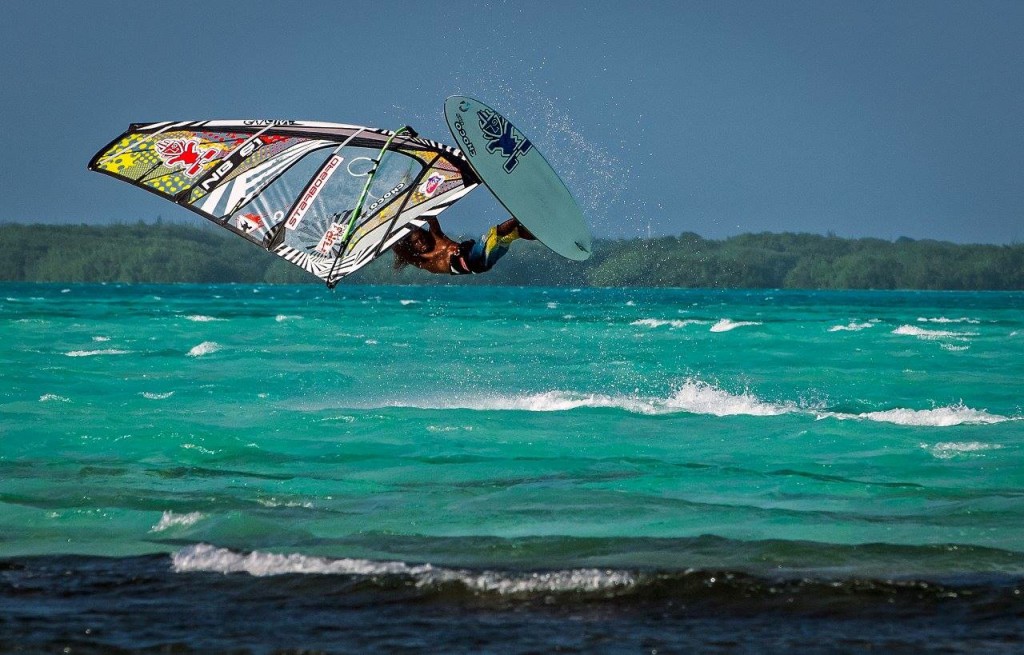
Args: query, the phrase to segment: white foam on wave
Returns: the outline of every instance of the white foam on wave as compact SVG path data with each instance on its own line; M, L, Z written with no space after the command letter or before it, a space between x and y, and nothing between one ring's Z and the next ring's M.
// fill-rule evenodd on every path
M218 451L212 450L204 447L197 444L191 443L185 443L181 445L181 448L188 450L194 450L203 454L208 455L214 455L218 453Z
M959 332L943 330L932 330L910 325L903 325L892 331L892 334L904 336L911 336L925 340L952 339L965 340L978 335L977 333L967 332Z
M150 529L150 533L157 532L161 532L176 527L188 527L205 518L205 515L199 512L193 512L185 514L179 514L169 511L165 511L162 516L159 522Z
M473 432L473 425L463 426L448 426L428 425L426 429L430 432L435 433L446 433L464 431Z
M924 410L918 410L902 408L856 414L829 413L819 414L819 418L835 418L841 420L864 420L916 427L950 427L962 425L985 425L1006 422L1014 419L971 408L960 404Z
M934 318L922 317L918 317L916 321L921 322L944 324L954 324L959 323L976 324L980 324L979 320L966 317L955 318L939 317Z
M461 398L441 402L439 408L430 403L423 405L416 403L408 406L427 408L458 409L466 409L484 411L515 411L548 412L566 411L583 407L592 408L619 408L642 413L650 413L648 404L639 399L598 394L588 394L558 391L558 390L524 395L485 395Z
M932 445L923 443L919 446L926 450L931 454L938 459L948 460L953 458L1003 448L998 444L989 444L981 442L942 442Z
M406 306L417 304L421 304L421 301L417 300L409 299L402 299L399 301L401 305Z
M761 322L749 321L732 321L731 319L723 318L716 323L710 328L710 332L727 332L741 327L750 326L757 326L762 324Z
M228 319L214 317L205 315L188 315L183 318L190 321L203 323L204 322L216 322L225 321Z
M846 325L839 325L829 328L828 332L853 331L859 331L868 329L874 326L875 322L863 322L859 323L855 322L851 322Z
M689 380L664 403L668 409L685 411L689 413L722 416L746 415L753 416L773 416L786 414L798 411L796 405L767 403L748 391L738 394L728 392L716 386L697 380Z
M311 509L315 506L311 501L282 501L272 497L273 498L259 499L256 502L265 507L272 508L287 508L292 509L296 508Z
M799 411L795 405L767 403L748 391L737 394L696 379L688 379L666 398L627 395L589 394L556 390L522 395L485 395L446 399L434 402L394 402L390 406L429 409L466 409L484 411L560 412L583 408L601 408L618 409L637 414L652 415L683 413L723 416L775 416Z
M215 342L209 341L205 341L193 347L186 355L190 357L200 357L214 353L220 350L221 346Z
M63 403L71 402L69 398L55 394L44 394L39 398L39 402L65 402Z
M169 398L174 395L173 391L169 392L160 393L150 392L142 392L138 394L147 399L152 400L164 400Z
M670 320L649 318L645 318L629 323L633 326L641 326L653 328L658 328L666 325L673 329L684 328L690 325L702 323L702 321L691 319L680 320L678 319Z
M130 354L130 351L118 349L101 349L99 350L78 350L65 353L66 356L71 357L87 357L113 355L121 355Z
M302 318L301 316L289 315L278 315L274 317L276 322L283 322L293 320L301 320Z
M256 551L244 554L206 544L195 544L172 554L172 568L176 573L211 572L226 574L243 573L258 577L301 574L310 575L341 575L362 577L399 576L411 578L419 588L455 583L461 584L471 590L506 595L546 592L596 592L632 587L638 582L636 576L629 572L592 569L577 569L543 572L473 571L438 567L428 564L412 565L399 561L385 561L349 558L334 559L296 554L281 554Z
M828 419L870 421L912 427L950 427L962 425L987 425L1024 419L1004 416L968 407L962 403L929 409L896 408L856 414L824 411L790 401L772 402L759 397L747 389L739 393L728 391L716 385L691 377L665 398L626 394L590 394L557 390L521 395L498 394L440 398L423 401L392 401L384 406L424 409L495 411L559 412L580 409L616 409L643 415L661 415L681 413L722 417L733 416L769 417L794 414L812 416L819 420Z
M109 337L101 336L93 336L91 341L98 343L109 342L110 338Z

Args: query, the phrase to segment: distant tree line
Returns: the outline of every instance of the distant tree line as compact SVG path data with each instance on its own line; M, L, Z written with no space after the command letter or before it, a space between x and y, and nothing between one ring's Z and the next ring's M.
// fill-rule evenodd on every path
M928 240L847 239L813 234L773 233L748 234L711 241L691 232L675 237L623 240L597 240L592 259L582 263L566 261L538 244L519 242L495 269L484 275L455 278L430 275L415 269L394 271L388 254L347 279L353 284L460 284L640 287L978 290L1024 290L1024 245L964 245ZM318 279L238 238L213 227L139 223L131 225L0 225L0 281L169 283L173 282L318 283Z

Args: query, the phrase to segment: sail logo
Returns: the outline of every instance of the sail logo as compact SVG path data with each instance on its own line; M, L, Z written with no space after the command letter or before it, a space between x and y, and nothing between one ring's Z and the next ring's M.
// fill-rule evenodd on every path
M433 196L447 180L442 174L434 172L436 173L431 174L420 187L419 191L428 198Z
M499 152L506 160L503 167L506 173L512 173L518 165L518 158L531 150L532 144L525 136L517 132L512 124L505 118L490 110L482 109L477 112L480 128L488 142L486 148L489 153Z
M456 129L467 152L471 155L476 155L476 149L465 128L465 124L461 113L457 113L456 118L453 124Z
M319 172L309 184L307 188L289 216L285 225L289 230L293 230L298 226L305 214L343 160L339 155L332 155L325 163Z
M194 138L188 139L174 139L164 139L156 143L155 148L160 158L167 167L174 168L180 165L186 175L190 178L196 177L202 170L203 165L217 156L217 150L213 148L201 149L199 140Z
M254 152L264 144L258 137L253 137L239 147L226 159L218 166L201 179L197 184L206 191L212 190L216 185L224 180L229 173L233 170Z
M331 250L335 244L341 237L345 228L346 227L335 221L324 234L315 249L316 252L324 256L331 256Z
M376 209L392 199L396 193L405 187L405 182L399 182L396 186L372 203L364 215L371 215Z

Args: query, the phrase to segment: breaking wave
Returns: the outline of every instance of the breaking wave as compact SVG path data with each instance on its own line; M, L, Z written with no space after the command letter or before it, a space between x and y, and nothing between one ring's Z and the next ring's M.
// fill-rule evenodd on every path
M959 332L943 330L931 330L911 325L904 325L893 330L892 334L904 336L911 336L925 340L948 339L967 339L978 335L977 333L967 332Z
M766 402L747 391L737 394L700 380L688 379L666 398L631 395L588 394L558 390L522 395L488 395L452 398L434 402L412 402L398 401L388 404L395 407L414 407L424 409L466 409L488 411L513 411L554 412L585 408L609 408L647 415L678 413L704 414L718 416L748 415L753 416L773 416L799 411L797 405Z
M213 322L226 321L227 319L220 318L203 315L190 315L183 317L187 320L194 322Z
M670 320L648 318L632 321L629 325L636 326L643 326L653 328L657 328L668 325L670 329L683 328L690 325L703 323L702 321L691 319L682 320L678 319Z
M243 573L258 577L293 574L338 575L373 578L388 576L409 579L419 588L456 584L473 591L509 595L545 593L597 592L633 587L637 582L637 576L631 572L594 569L576 569L532 572L480 571L439 567L428 564L412 565L403 562L345 558L333 559L295 554L281 554L255 551L245 554L206 544L196 544L172 554L172 568L177 573L210 572L225 574Z
M922 443L921 447L938 459L952 459L956 457L961 456L979 453L984 451L1000 449L1002 446L998 444L990 444L979 442L943 442L932 445Z
M440 410L463 409L485 411L561 412L579 409L616 409L643 415L691 414L722 417L735 416L768 417L786 415L804 415L819 420L868 421L915 427L950 427L962 425L988 425L1023 419L1001 415L969 407L961 403L927 409L895 408L856 413L836 411L793 401L771 401L762 398L750 391L732 392L698 379L689 378L666 397L643 396L638 394L611 394L570 392L558 390L519 395L505 394L458 396L425 400L398 400L386 403L382 406Z
M835 418L841 420L866 420L905 426L928 427L950 427L962 425L983 425L1000 423L1016 419L971 408L961 404L922 410L900 408L856 414L834 413L821 413L818 418Z
M923 322L945 324L961 323L974 324L980 324L979 320L966 317L955 318L939 317L934 318L918 317L917 322Z
M221 346L213 341L207 341L199 344L191 349L186 355L190 357L199 357L214 353L220 350Z
M721 319L714 325L710 329L711 332L724 332L731 331L740 327L762 325L762 322L750 321L733 321L729 319Z
M112 355L119 355L130 354L130 351L118 349L101 349L99 350L78 350L65 353L66 356L71 357L86 357Z
M846 325L839 325L829 328L828 332L853 331L859 331L871 328L875 325L875 322L863 322L859 323L855 322L851 322Z
M185 514L179 514L169 511L164 511L160 521L150 529L150 532L161 532L174 527L188 527L205 518L205 515L199 512L193 512Z

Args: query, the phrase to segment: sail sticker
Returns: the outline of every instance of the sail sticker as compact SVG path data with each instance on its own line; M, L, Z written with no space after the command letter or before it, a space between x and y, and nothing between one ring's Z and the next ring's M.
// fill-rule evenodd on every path
M344 159L338 155L332 155L325 163L319 172L311 182L286 221L286 227L291 230L296 229L309 208Z
M340 239L345 231L346 225L334 221L324 234L315 249L316 252L325 256L331 256L331 250Z
M234 170L247 158L264 144L257 134L244 142L237 148L216 167L206 173L196 184L204 190L209 191L227 178L228 174Z
M437 172L434 172L425 179L424 183L419 188L420 193L429 198L433 196L437 191L447 180L443 175Z
M237 215L235 220L236 226L244 232L257 231L266 231L267 227L263 217L255 213L246 213Z
M160 158L167 167L176 168L179 164L189 178L195 178L202 170L203 164L217 156L218 152L215 148L202 149L199 140L195 138L188 139L172 138L157 142L155 148Z
M532 147L531 142L521 133L504 117L489 109L479 109L477 113L480 127L488 141L486 148L490 154L500 150L499 154L506 159L504 169L506 173L512 173L517 166L519 157L529 152Z

